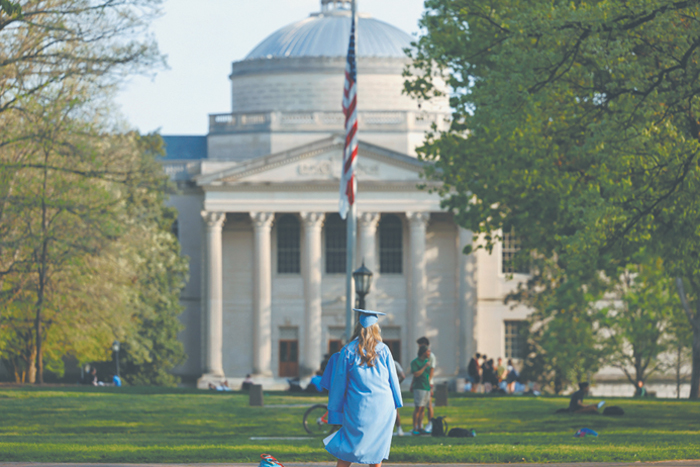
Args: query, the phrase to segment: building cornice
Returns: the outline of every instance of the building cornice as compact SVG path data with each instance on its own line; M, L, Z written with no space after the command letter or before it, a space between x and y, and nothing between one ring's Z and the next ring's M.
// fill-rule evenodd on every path
M301 73L306 74L343 74L347 60L346 57L274 57L272 58L265 58L244 60L233 63L230 79L242 76ZM357 62L358 74L378 74L401 75L405 67L410 63L410 59L401 57L358 57Z
M201 187L205 192L310 192L328 192L335 196L337 195L339 180L324 181L278 182L273 183L267 182L241 182L234 184L205 185ZM367 192L411 192L421 190L419 186L424 186L429 189L434 188L439 188L442 183L431 181L418 183L411 181L370 181L364 182L358 181L358 193Z

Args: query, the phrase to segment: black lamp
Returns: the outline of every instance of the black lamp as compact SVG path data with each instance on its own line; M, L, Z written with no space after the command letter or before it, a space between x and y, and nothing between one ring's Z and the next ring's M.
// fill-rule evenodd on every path
M355 290L358 297L358 307L361 309L365 309L365 296L369 293L371 285L371 281L373 273L367 268L365 266L363 260L362 266L352 273L355 284Z

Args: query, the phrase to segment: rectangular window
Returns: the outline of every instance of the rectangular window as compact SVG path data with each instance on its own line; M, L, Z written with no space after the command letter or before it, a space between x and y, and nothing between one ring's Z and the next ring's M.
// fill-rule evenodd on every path
M512 230L508 233L504 233L502 243L502 272L506 274L520 273L525 274L529 274L529 269L528 265L519 264L515 264L514 260L516 255L521 248L519 239Z
M380 272L383 274L402 274L403 238L403 228L401 220L395 215L383 215L379 225L379 236Z
M392 354L392 356L395 361L401 362L401 341L398 339L384 339L383 341L389 348Z
M526 343L527 321L519 320L514 320L510 321L504 321L505 329L505 357L515 359L524 359L526 355Z
M282 215L277 222L277 272L281 274L300 274L300 227L298 219L292 215Z
M346 259L347 251L346 246L347 230L346 221L341 219L339 215L335 213L327 216L325 224L325 232L326 274L346 273Z
M401 362L401 337L400 328L395 326L383 326L381 332L383 341L389 348L395 361Z

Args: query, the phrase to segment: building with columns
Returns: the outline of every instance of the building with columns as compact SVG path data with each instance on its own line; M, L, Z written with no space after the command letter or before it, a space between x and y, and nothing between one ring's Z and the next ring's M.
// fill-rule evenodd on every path
M176 371L186 380L199 381L200 387L225 378L236 380L251 372L269 386L286 377L310 375L320 367L324 355L341 347L345 318L346 227L338 215L340 168L344 136L341 102L350 19L348 1L321 0L321 11L273 33L231 68L231 113L210 115L207 136L165 136L167 156L162 160L167 172L181 189L170 201L179 211L177 230L184 254L190 258L190 279L182 295L184 331L180 334L189 359ZM404 367L415 357L418 337L427 336L438 359L437 377L451 377L464 370L475 350L493 357L520 357L524 345L518 333L528 310L503 305L503 296L526 276L507 270L508 260L517 247L507 239L490 255L482 251L468 255L460 254L472 240L472 233L456 226L451 214L441 210L439 196L429 190L434 183L421 178L423 163L417 160L415 150L433 124L444 129L450 114L447 98L421 103L402 94L402 72L408 61L402 49L410 47L411 37L388 24L360 13L358 28L358 111L359 133L356 267L363 263L375 274L366 307L388 313L380 322L384 339Z

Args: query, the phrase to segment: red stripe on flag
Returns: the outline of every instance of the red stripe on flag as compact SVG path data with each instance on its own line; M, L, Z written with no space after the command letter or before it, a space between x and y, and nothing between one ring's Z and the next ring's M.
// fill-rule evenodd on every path
M346 190L346 196L347 194L349 204L352 205L354 202L354 173L350 178L347 183Z

